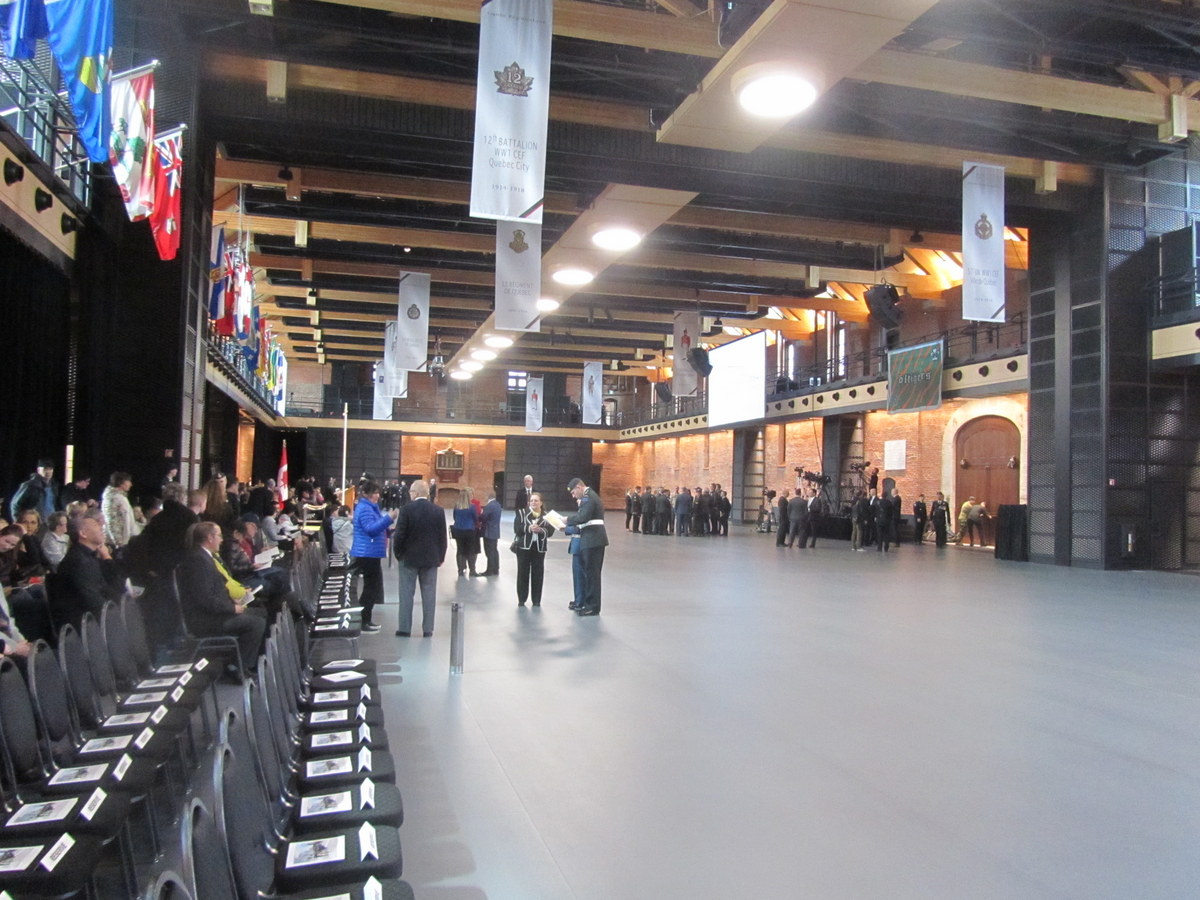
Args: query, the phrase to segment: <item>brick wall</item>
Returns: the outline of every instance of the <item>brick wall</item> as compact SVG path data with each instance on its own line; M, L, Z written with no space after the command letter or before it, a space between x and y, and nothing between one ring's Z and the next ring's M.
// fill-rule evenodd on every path
M452 443L454 449L464 454L464 470L461 477L456 481L449 480L443 476L439 477L439 491L443 488L452 489L438 496L442 505L452 505L458 486L469 485L483 502L493 485L493 479L495 471L503 471L505 458L505 443L503 439L455 438L403 435L401 443L401 469L404 474L419 474L426 478L435 475L434 460L437 453L445 449Z
M781 424L766 425L765 430L765 482L769 488L779 491L785 488L794 489L796 485L795 467L799 467L813 471L822 471L821 449L823 437L824 419L815 417L809 419ZM827 468L832 469L837 468L832 460Z

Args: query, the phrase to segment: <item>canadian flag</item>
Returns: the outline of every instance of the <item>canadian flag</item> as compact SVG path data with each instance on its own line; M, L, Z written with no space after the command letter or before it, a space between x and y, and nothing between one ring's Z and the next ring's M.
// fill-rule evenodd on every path
M287 445L285 440L282 447L281 456L278 473L276 481L276 486L279 497L281 508L284 502L286 502L289 492L288 468Z

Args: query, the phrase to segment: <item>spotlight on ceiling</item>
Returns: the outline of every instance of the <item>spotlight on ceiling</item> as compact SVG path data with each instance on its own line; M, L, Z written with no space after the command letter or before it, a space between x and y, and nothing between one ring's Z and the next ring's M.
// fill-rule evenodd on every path
M473 377L473 373L462 369L458 369L449 374L452 379L462 381L468 380Z
M294 177L293 171L285 164L278 170L277 177L286 182L290 182Z
M496 359L497 355L494 351L481 348L471 351L471 357L476 360L484 362L490 361Z
M637 246L642 241L642 233L630 227L619 225L601 227L592 234L592 241L594 245L604 250L622 252L629 250Z
M560 305L559 301L550 297L541 297L536 302L536 308L542 312L552 312L558 309Z
M469 372L477 372L483 369L484 367L483 363L471 360L467 360L460 364L460 368Z
M513 339L502 335L489 335L484 339L484 343L489 347L500 349L506 348L513 345Z
M580 286L588 284L595 278L594 273L586 269L579 267L566 267L555 271L551 276L555 282L567 286Z
M790 118L802 112L814 103L821 89L821 79L798 64L786 62L764 62L748 66L736 73L733 79L733 89L742 108L751 114L762 117L780 119Z

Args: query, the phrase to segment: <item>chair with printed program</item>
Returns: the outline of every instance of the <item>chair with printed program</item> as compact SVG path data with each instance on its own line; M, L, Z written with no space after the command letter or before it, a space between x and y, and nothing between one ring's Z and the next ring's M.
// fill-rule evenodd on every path
M218 834L228 851L239 900L255 900L265 893L285 894L293 898L314 898L347 893L352 897L363 897L363 889L371 879L380 895L386 898L410 896L398 880L403 868L399 834L395 828L365 823L356 829L330 830L292 840L276 840L269 822L269 811L260 791L251 784L255 777L254 769L236 757L228 745L220 746L213 764L213 788Z

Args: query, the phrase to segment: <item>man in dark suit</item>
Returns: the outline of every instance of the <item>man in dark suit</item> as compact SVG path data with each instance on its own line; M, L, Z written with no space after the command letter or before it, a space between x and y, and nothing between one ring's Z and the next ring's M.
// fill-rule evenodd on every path
M514 509L519 512L528 508L529 504L529 496L534 492L533 487L533 475L526 474L523 479L522 487L517 490Z
M421 589L423 633L426 638L432 636L436 606L437 570L443 563L447 549L447 524L444 510L429 501L429 484L423 480L417 480L410 486L411 501L400 510L393 538L393 554L399 562L399 625L395 636L406 637L411 635L415 591L418 581Z
M804 501L808 511L804 517L800 541L802 549L806 544L811 548L815 548L816 544L817 530L822 512L822 502L816 487L809 487L808 496Z
M121 598L124 585L120 572L106 545L102 515L97 510L72 517L68 524L71 545L54 576L49 595L50 604L56 628L69 623L77 628L84 614L88 612L99 618L104 605L109 600L117 601Z
M223 536L217 523L201 522L191 527L189 534L191 550L176 571L183 613L192 632L198 636L231 635L237 639L243 670L250 670L256 665L266 628L266 620L261 610L247 611L247 605L253 596L226 572L217 556Z
M889 546L894 534L894 520L895 512L892 500L884 489L880 489L876 507L875 528L877 543L877 550L883 552L889 552Z
M928 515L926 503L923 494L920 494L917 501L913 503L914 523L915 535L914 539L915 543L919 544L923 543L923 536L928 519Z
M581 616L599 616L601 609L601 574L608 540L603 517L604 511L600 496L579 478L573 478L568 486L571 495L579 504L578 512L566 517L566 525L580 528L579 556L583 567L584 582L582 604L574 611Z

